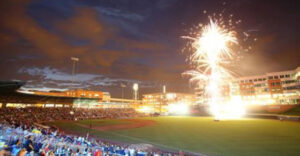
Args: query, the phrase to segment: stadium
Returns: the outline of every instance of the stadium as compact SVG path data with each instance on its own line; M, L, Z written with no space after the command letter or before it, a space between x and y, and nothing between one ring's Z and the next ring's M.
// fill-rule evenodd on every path
M265 115L257 114L253 114L246 117L235 120L226 120L218 122L214 121L213 117L199 113L194 115L188 114L183 115L173 114L159 116L147 113L142 113L133 108L117 108L114 106L113 108L77 107L71 105L78 97L69 96L39 95L20 92L20 87L25 83L14 81L1 83L1 103L6 103L6 108L1 107L1 131L2 149L11 149L12 154L22 148L16 148L22 142L26 150L32 153L63 155L70 155L71 153L85 155L98 152L104 155L241 155L252 155L254 151L258 155L296 155L299 151L298 145L299 141L299 133L300 128L298 116L292 116L272 114ZM20 107L13 107L8 103L31 103L31 105ZM41 103L64 104L64 106L51 107L41 106ZM296 115L299 111L299 106L295 106L287 112ZM85 99L94 100L95 98L80 97L81 101ZM30 143L32 147L26 145Z
M271 1L253 0L116 0L0 0L0 156L255 156L298 156L300 152L300 39L299 34L300 0L275 0Z

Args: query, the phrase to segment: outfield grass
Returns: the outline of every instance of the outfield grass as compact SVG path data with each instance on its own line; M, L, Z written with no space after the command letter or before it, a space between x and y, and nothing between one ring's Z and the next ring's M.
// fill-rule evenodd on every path
M300 116L300 106L298 106L294 108L290 110L288 110L287 112L281 113L284 115L295 115Z
M132 123L131 121L127 121L114 119L108 120L103 119L101 120L82 120L78 121L78 123L88 126L91 124L93 126L104 126L113 125L128 124Z
M80 127L73 123L61 122L55 122L54 124L66 130L72 130L84 134L88 132L96 136L106 139L131 143L149 143L163 148L178 149L210 155L299 155L300 151L300 123L296 122L283 121L259 119L249 119L214 122L212 118L206 117L154 117L152 118L141 118L144 119L149 119L154 120L158 123L156 125L140 128L102 132ZM110 121L115 122L115 120Z

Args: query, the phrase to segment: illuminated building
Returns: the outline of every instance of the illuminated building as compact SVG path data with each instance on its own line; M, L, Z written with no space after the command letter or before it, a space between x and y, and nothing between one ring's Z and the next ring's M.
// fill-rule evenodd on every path
M55 90L47 92L45 91L30 90L29 90L29 92L30 92L37 95L52 96L63 96L61 97L67 96L66 92L60 91L53 91Z
M66 91L66 95L68 96L79 97L94 98L97 98L102 99L103 97L103 92L99 91L95 91L85 90L77 89L79 90L74 90Z
M300 66L294 70L283 71L277 72L272 72L261 75L241 77L235 79L228 84L228 86L222 86L221 90L224 100L229 99L235 97L240 97L243 102L248 105L289 105L300 104ZM201 85L195 88L195 92L198 104L205 104L207 101L203 87Z
M111 96L109 92L103 92L103 99L102 97L103 102L110 102Z
M141 100L125 99L112 98L109 92L94 91L78 89L79 90L61 91L51 91L47 92L34 90L25 90L21 88L26 82L12 81L0 81L0 85L5 86L0 88L0 108L3 107L73 107L78 108L76 107L85 108L137 108L142 104Z
M158 93L144 94L143 96L142 103L144 107L146 107L151 110L148 111L151 112L158 112L162 113L163 112L167 112L170 105L181 105L190 106L195 104L195 96L194 94L176 93L168 92L170 93Z
M68 97L89 98L97 98L102 100L104 95L103 96L103 92L99 91L94 91L78 89L78 90L59 91L52 91L46 92L38 91L34 91L33 90L34 94L40 95L53 96L64 96Z
M51 91L47 92L37 91L33 91L34 94L39 95L48 96L65 97L69 97L78 98L73 101L73 107L84 107L86 108L99 107L99 102L102 102L104 99L105 97L105 101L109 101L110 97L110 94L108 99L107 93L106 92L104 96L104 93L100 91L94 91L78 89L76 90L58 91Z
M232 83L231 88L231 96L237 96L237 95L241 96L242 100L248 104L264 105L277 104L283 105L286 104L300 104L300 66L294 70L267 73L264 75L253 76L243 77L238 78Z
M198 86L194 88L196 103L199 105L207 104L207 103L209 99L206 97L208 96L205 91L205 87L207 87L203 84ZM230 100L231 90L234 88L229 84L225 85L223 85L219 88L222 100L226 100L226 101Z

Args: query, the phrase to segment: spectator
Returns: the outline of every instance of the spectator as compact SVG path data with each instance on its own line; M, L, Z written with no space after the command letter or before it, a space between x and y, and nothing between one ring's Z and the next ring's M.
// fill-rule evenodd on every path
M17 155L18 156L25 156L26 152L26 149L21 149Z
M31 135L32 136L28 136L28 138L25 143L25 147L28 153L29 153L34 150L33 143L32 138L33 140L33 136Z
M11 154L14 156L15 156L20 152L22 148L21 145L21 141L18 139L14 145L12 147Z
M95 151L93 155L94 156L102 156L102 150L99 149L95 150Z
M11 108L6 108L4 109L0 109L0 142L2 142L3 146L12 144L11 149L11 155L16 156L32 155L51 156L57 155L62 156L101 156L116 155L121 156L125 155L129 156L142 155L140 156L149 155L158 155L157 151L148 151L136 149L127 145L118 145L100 141L88 135L84 136L75 136L61 133L55 128L42 125L41 123L44 122L59 120L74 120L75 118L82 119L99 118L97 119L106 118L128 118L143 115L138 113L133 109L117 109L113 108L109 109L85 109L81 108L77 109L65 108L23 108L19 109ZM2 150L0 154L1 156L5 153L10 153L9 151ZM159 152L159 155L164 155L167 153ZM69 114L71 110L73 113Z

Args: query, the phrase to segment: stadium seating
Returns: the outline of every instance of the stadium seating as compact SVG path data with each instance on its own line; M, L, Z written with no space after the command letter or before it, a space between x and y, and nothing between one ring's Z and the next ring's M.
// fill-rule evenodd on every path
M151 149L147 150L135 148L129 145L112 143L111 142L103 141L88 136L81 136L66 134L53 127L43 126L41 123L48 121L63 120L88 119L117 118L128 118L142 116L143 114L138 113L133 109L82 109L60 108L6 108L4 109L0 109L0 155L11 155L15 156L17 155L34 156L38 155L45 156L92 156L121 156L125 155L129 156L164 155L177 155L176 153L164 152L160 150L155 150Z

